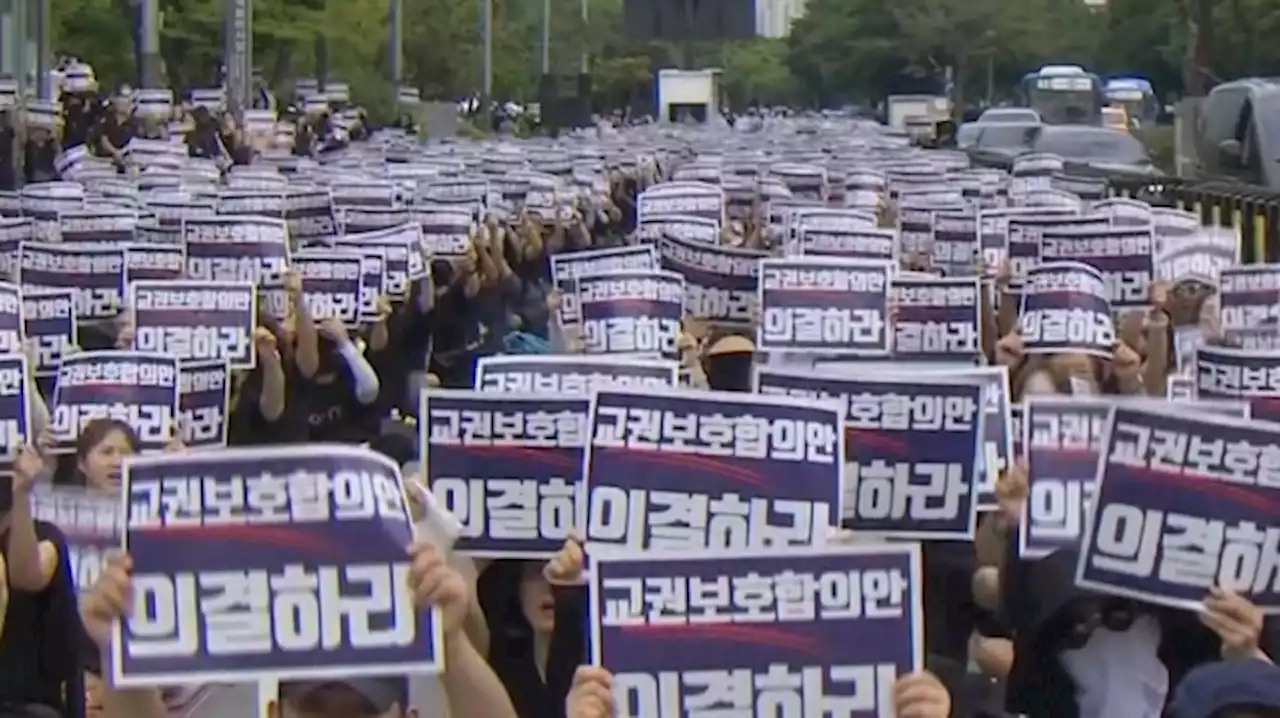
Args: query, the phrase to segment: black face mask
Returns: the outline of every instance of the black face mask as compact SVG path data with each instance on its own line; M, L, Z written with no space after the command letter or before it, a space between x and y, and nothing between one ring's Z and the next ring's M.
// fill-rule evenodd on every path
M721 391L728 391L748 393L752 391L752 374L754 353L750 352L732 352L705 357L703 365L710 389Z

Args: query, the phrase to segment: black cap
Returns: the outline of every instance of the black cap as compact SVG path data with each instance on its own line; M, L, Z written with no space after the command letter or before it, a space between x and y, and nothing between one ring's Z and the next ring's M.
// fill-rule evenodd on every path
M335 686L345 687L359 695L370 706L372 714L383 714L396 705L403 709L408 705L408 680L403 677L378 676L336 680L286 681L280 683L279 688L280 699L284 701L290 698L299 699L313 692Z

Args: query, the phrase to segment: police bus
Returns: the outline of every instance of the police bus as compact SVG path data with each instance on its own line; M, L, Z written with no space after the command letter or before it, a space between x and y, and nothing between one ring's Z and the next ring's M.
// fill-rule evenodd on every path
M1074 65L1046 65L1037 70L1026 74L1021 84L1026 105L1039 112L1043 122L1050 124L1081 124L1100 125L1102 120L1101 109L1105 103L1100 79L1096 74L1087 72L1082 67Z
M1131 120L1136 120L1138 124L1156 124L1161 108L1150 82L1144 78L1132 77L1112 77L1106 81L1104 92L1108 104L1124 108Z

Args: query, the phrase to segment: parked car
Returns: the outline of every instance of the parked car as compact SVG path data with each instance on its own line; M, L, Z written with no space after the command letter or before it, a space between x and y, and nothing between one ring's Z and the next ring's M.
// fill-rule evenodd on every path
M1196 174L1205 179L1230 179L1280 190L1280 81L1261 78L1246 78L1217 85L1204 100L1196 124L1194 135Z
M1034 109L1022 107L987 108L978 118L978 122L990 124L1033 124L1042 122L1040 114Z

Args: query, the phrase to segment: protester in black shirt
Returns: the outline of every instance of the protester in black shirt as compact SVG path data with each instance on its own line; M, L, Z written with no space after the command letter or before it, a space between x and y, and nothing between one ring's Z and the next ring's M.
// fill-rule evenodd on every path
M282 334L273 319L259 316L259 326L254 333L257 357L257 365L245 375L235 375L230 405L228 443L232 445L243 445L305 442L308 436L305 418L299 410L299 403L288 401L289 387L289 375L296 372L285 367L292 365L288 341L282 341Z
M219 141L217 124L207 107L196 107L192 113L193 126L186 134L185 143L188 149L188 156L197 158L212 159L217 159L224 156L224 150Z
M12 500L0 538L0 611L0 715L39 718L82 718L84 714L84 692L80 669L79 651L81 644L75 593L65 537L55 525L32 519L29 493L44 470L44 460L35 446L23 448L13 463Z
M66 149L89 144L93 136L94 129L102 118L103 103L94 92L79 92L77 93L64 93L60 99L64 121L63 128L62 149Z
M253 157L253 149L248 142L243 131L239 126L234 115L229 112L224 112L221 117L221 122L219 128L219 137L222 147L228 158L233 164L242 166L251 164Z
M118 170L123 171L125 165L123 151L135 134L135 126L129 99L125 97L114 97L108 112L96 126L97 136L96 148L98 155L111 158Z
M26 138L23 144L23 175L27 184L59 180L57 165L60 153L55 131L56 126L52 106L38 103L30 103L27 108L25 117L26 129Z

